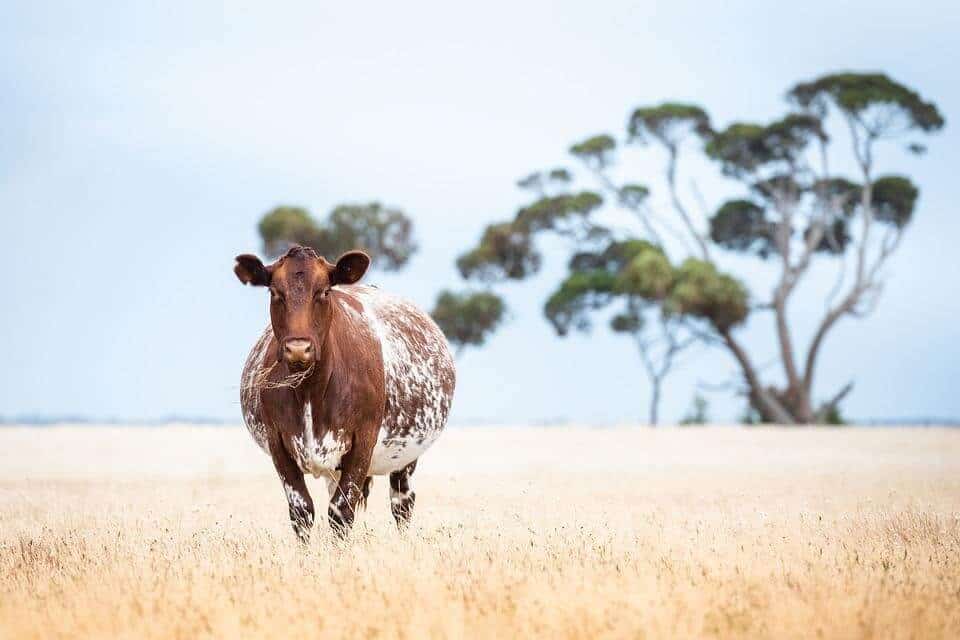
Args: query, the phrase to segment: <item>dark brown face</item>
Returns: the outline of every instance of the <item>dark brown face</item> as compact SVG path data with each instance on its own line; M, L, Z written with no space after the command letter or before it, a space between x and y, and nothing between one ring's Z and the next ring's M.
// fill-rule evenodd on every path
M264 266L258 257L247 254L237 256L234 270L238 278L246 284L268 287L270 292L270 313L272 326L278 345L277 359L294 372L306 370L317 360L330 324L332 315L330 289L339 284L351 284L359 280L371 261L365 253L358 251L346 252L334 265L317 255L312 249L295 246L271 266Z

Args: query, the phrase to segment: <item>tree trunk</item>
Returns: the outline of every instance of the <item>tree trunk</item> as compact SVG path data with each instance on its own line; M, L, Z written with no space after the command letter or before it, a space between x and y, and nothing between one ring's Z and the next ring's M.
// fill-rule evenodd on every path
M785 300L781 299L778 293L778 298L774 303L778 340L780 344L780 351L787 379L786 399L785 406L790 412L797 423L809 424L815 420L813 408L810 399L810 395L797 370L794 358L793 347L786 315Z
M796 424L812 424L815 420L814 412L809 402L808 395L799 383L795 385L788 385L781 391L775 392L781 404L792 416Z
M656 426L658 423L658 415L661 390L661 379L652 379L652 393L649 411L649 420L650 426Z
M777 397L762 385L750 360L745 351L733 337L728 329L720 330L720 334L723 339L724 343L734 356L740 365L750 391L750 403L760 414L763 421L780 424L796 424L797 420L781 403Z

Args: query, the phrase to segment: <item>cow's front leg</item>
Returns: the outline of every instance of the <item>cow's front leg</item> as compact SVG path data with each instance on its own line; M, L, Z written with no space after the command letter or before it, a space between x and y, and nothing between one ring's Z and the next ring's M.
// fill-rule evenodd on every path
M309 536L314 520L314 504L305 484L304 475L281 443L270 444L271 455L278 474L282 482L289 509L289 515L293 529L301 543L305 544L309 542Z
M341 460L340 478L331 498L328 509L328 517L330 525L334 532L343 537L348 533L353 523L357 508L363 496L373 450L372 444L359 443L355 441L353 446Z

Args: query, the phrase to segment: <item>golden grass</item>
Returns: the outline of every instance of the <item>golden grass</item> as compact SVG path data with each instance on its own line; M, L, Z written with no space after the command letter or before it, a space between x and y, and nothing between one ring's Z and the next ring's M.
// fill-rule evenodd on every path
M414 527L401 535L389 518L385 481L380 478L349 542L337 543L321 527L307 551L298 550L288 524L283 492L267 460L241 429L183 427L150 429L82 428L0 429L0 636L5 638L82 637L169 638L283 636L304 637L562 637L960 638L960 432L933 429L755 430L729 429L454 429L424 458L415 478L418 500ZM315 496L322 495L322 482L310 484Z

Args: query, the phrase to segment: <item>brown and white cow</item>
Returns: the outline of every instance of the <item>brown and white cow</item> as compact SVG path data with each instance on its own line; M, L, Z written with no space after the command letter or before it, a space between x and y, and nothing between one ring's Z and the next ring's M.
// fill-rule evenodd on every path
M305 484L304 473L326 478L329 497L328 516L332 528L342 535L351 527L358 504L366 501L372 476L389 474L392 514L401 527L411 518L415 497L410 481L419 457L438 437L446 424L455 385L455 368L445 337L430 317L410 303L369 286L357 285L371 259L361 251L346 252L334 266L309 248L294 246L276 262L266 267L256 255L238 255L234 271L241 282L270 288L270 323L250 353L242 374L241 401L244 422L257 444L271 456L286 495L294 531L305 542L314 521L314 504Z

